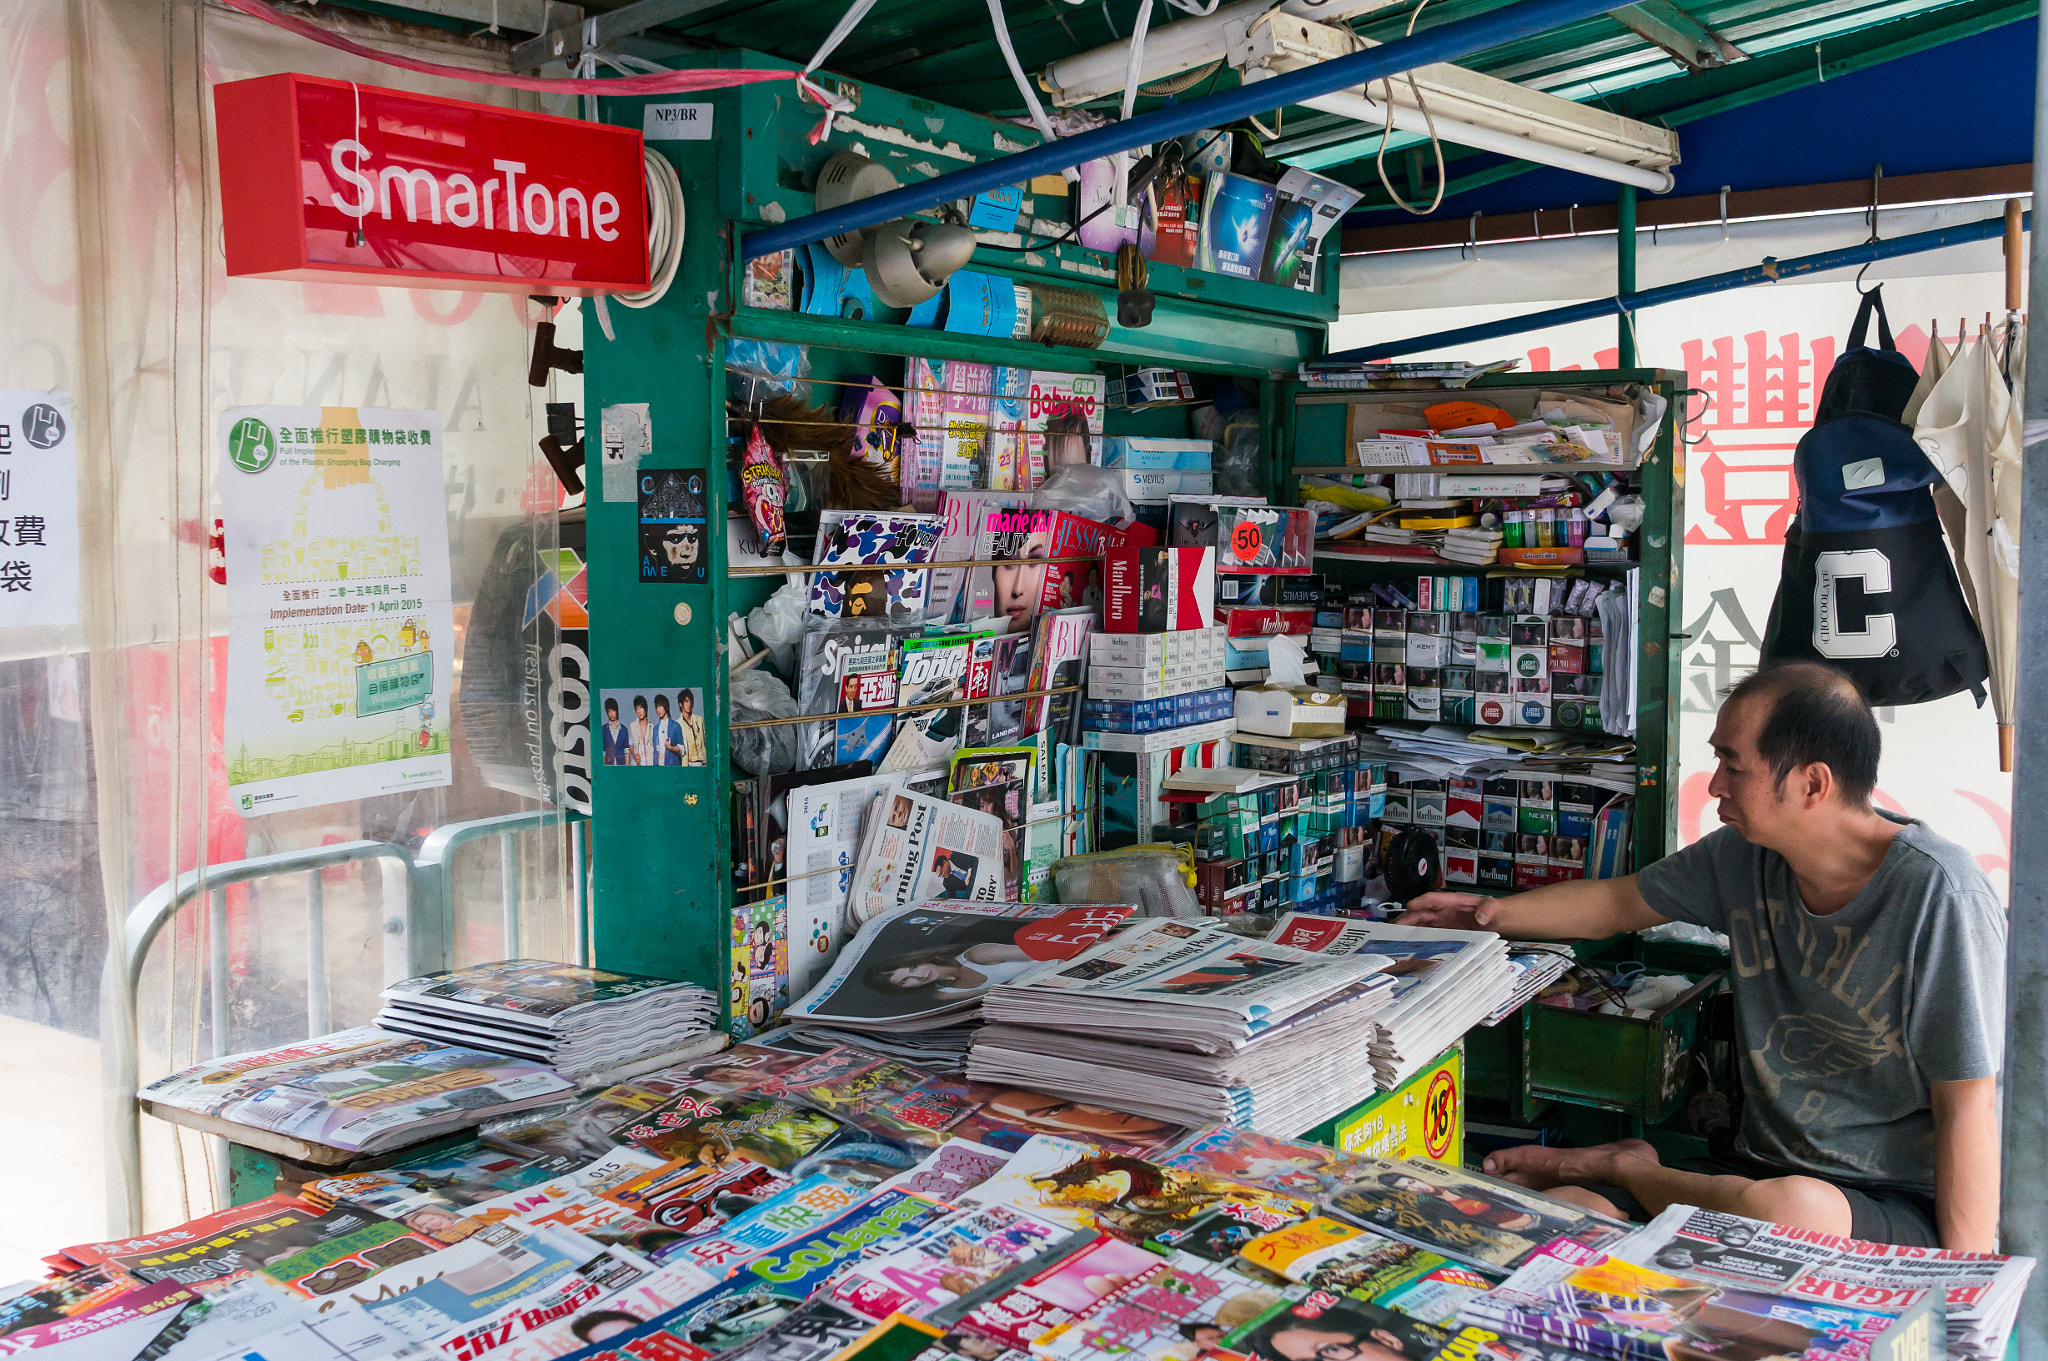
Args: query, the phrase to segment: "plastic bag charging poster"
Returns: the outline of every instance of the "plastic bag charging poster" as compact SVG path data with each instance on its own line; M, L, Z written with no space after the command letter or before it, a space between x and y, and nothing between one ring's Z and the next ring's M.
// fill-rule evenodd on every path
M229 409L221 419L220 496L225 530L229 636L225 748L231 802L244 817L450 783L450 661L455 638L438 413L430 411L339 407L257 406Z

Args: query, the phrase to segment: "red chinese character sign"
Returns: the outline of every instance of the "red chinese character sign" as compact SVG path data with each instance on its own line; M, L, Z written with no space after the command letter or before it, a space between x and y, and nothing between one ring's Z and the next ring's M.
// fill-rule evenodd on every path
M645 290L648 284L642 136L639 131L295 74L284 74L218 85L215 100L225 240L229 275L335 282L568 294Z

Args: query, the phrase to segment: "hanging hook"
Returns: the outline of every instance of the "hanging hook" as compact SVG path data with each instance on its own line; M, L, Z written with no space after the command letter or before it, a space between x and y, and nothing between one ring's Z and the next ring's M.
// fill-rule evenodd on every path
M1532 210L1532 223L1534 230L1536 240L1541 241L1543 237L1541 222L1540 210Z
M1468 241L1465 246L1461 246L1461 259L1465 258L1465 250L1469 247L1471 253L1470 258L1476 262L1479 258L1477 236L1477 224L1481 216L1480 212L1474 211L1468 220Z
M1731 186L1725 184L1720 187L1719 196L1721 238L1724 243L1729 240L1728 215L1728 203Z
M1568 211L1568 225L1570 233L1574 238L1577 234L1575 220L1575 213L1577 204L1573 202Z
M1867 218L1869 233L1865 244L1872 244L1879 241L1879 209L1882 179L1884 175L1884 166L1880 162L1875 165L1871 181L1870 205L1867 211Z
M1866 261L1864 265L1859 269L1854 282L1859 298L1866 296L1882 285L1877 285L1867 291L1862 284L1864 274L1874 261Z

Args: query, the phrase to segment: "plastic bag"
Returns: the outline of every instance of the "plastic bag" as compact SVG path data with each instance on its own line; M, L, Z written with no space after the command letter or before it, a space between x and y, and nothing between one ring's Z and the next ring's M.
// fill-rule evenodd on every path
M1726 935L1692 923L1669 921L1641 931L1638 937L1647 942L1675 943L1709 947L1728 954L1730 947L1729 939Z
M1194 875L1192 847L1166 844L1150 844L1063 858L1053 864L1051 871L1058 901L1063 904L1088 903L1126 903L1138 905L1137 915L1145 917L1186 917L1203 915L1193 890Z
M807 404L810 399L810 365L807 350L800 345L737 338L727 341L727 375L729 400L749 408L776 393L788 394Z
M795 770L798 744L796 725L779 725L774 727L736 730L731 733L731 755L734 766L756 776L783 773ZM771 718L795 717L799 710L788 686L772 674L755 667L730 677L731 721L736 724Z
M1243 409L1225 415L1213 458L1214 484L1216 495L1264 495L1261 422L1257 410Z
M1029 502L1029 509L1063 511L1105 524L1127 525L1136 518L1130 501L1121 488L1121 470L1085 465L1065 465L1052 472L1032 495Z
M794 676L805 627L807 589L795 580L782 586L763 604L754 608L747 616L747 631L757 643L772 650L772 662L785 676Z

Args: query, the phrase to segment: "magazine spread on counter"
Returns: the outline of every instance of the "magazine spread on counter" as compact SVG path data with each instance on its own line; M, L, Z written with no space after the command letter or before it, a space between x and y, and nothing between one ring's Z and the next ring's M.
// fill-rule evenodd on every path
M367 1026L294 1045L207 1061L156 1080L140 1096L162 1107L352 1152L372 1152L558 1099L576 1084L539 1063L475 1049L454 1047Z

